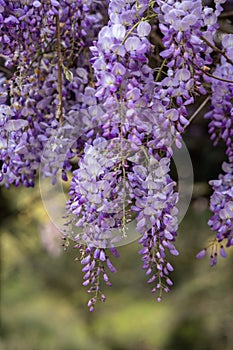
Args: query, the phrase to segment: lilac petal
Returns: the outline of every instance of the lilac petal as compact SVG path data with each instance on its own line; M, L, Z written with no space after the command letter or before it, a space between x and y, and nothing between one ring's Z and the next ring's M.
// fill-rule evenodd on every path
M120 255L117 249L113 247L111 248L110 249L111 253L116 257L119 258L120 256Z
M99 258L101 261L105 261L106 260L106 256L104 250L102 250L101 249Z
M107 282L109 281L108 275L105 273L104 272L103 277L104 281Z
M86 272L90 270L90 265L88 264L81 270L84 272Z
M205 257L207 251L205 247L204 249L199 252L196 256L197 259L201 259L201 258Z
M90 260L91 260L91 256L89 255L87 256L81 260L81 264L84 265L89 264Z
M7 121L7 123L5 125L5 130L9 132L14 131L20 130L20 129L25 127L28 126L28 121L22 119L19 119L15 120L11 120Z
M91 313L94 312L94 306L91 306L89 310Z
M112 273L115 273L117 270L116 269L112 264L109 258L107 258L106 262L109 269Z
M114 24L112 28L112 33L113 37L114 37L120 41L122 41L124 38L126 33L126 29L124 25L118 24Z
M139 249L139 254L142 255L147 254L149 251L148 247L143 247L140 251Z
M39 1L34 1L33 4L33 6L37 8L41 6L41 2Z
M90 281L91 280L87 280L82 283L84 285L82 286L86 286L89 285Z
M85 280L89 279L90 275L90 271L88 271L83 277L84 281Z
M100 255L100 250L97 248L94 252L94 259L98 259Z
M130 51L128 52L134 51L139 49L141 45L141 42L139 38L137 37L131 37L127 39L125 43L125 47L127 51Z
M170 253L175 256L178 256L179 254L179 252L175 249L171 250L170 249Z
M137 32L140 37L143 37L148 36L151 30L151 25L147 22L144 21L140 23L137 28Z
M173 271L174 269L172 265L171 265L168 261L166 266L169 271Z
M211 255L210 260L210 265L213 266L217 264L217 260L218 256L216 252L214 255Z
M221 246L220 249L220 254L223 258L227 257L226 251L225 250L223 246Z
M51 0L51 5L54 6L59 6L59 2L55 0Z
M6 23L17 24L19 23L19 20L14 16L10 15L10 16L6 18L4 22Z
M156 277L154 274L147 282L149 284L153 283L155 281Z
M169 286L172 286L173 284L174 283L170 280L172 279L167 278L166 281Z

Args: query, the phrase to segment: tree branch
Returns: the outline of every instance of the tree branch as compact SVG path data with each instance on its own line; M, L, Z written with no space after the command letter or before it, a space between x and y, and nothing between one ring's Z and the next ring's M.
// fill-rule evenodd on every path
M216 52L220 53L220 54L226 58L227 62L231 64L232 65L233 65L233 61L226 55L225 51L220 49L214 45L209 42L204 36L199 37L210 47Z
M58 99L59 99L57 112L57 116L59 120L60 125L62 125L63 119L62 113L63 111L63 107L62 88L62 74L63 70L62 67L63 63L62 59L61 42L60 23L59 19L59 15L56 15L56 29L57 47L58 67L58 88L57 86L58 92Z
M190 118L189 120L189 124L187 124L184 128L184 130L187 126L191 125L190 124L195 118L204 107L208 102L210 100L210 96L207 96L206 98L198 108L193 114Z

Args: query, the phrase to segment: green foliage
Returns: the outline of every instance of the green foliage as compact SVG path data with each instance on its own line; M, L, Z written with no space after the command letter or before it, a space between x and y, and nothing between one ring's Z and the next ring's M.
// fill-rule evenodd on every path
M200 261L195 259L195 255L209 234L206 222L209 215L205 208L205 198L200 198L193 202L188 214L181 225L180 234L177 244L181 254L172 260L175 270L173 275L175 284L172 290L161 303L157 303L146 286L136 243L120 248L121 259L115 261L119 274L113 276L114 288L108 290L106 305L99 305L95 313L91 315L85 305L88 298L85 291L81 286L82 278L80 267L75 258L78 253L70 248L68 253L63 251L58 255L50 255L42 245L38 232L48 221L39 198L39 194L35 192L11 190L3 193L2 204L5 200L5 196L10 199L2 219L1 239L2 247L2 280L1 323L0 350L155 350L178 350L182 349L197 350L231 350L233 343L232 326L233 322L232 273L231 269L233 257L229 255L227 260L222 259L215 268L210 268L207 260Z

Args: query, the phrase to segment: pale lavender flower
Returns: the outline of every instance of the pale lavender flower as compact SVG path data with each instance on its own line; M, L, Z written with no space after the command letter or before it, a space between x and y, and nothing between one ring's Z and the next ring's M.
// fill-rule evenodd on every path
M208 223L212 230L216 232L216 238L218 242L226 242L226 246L228 247L233 245L233 189L232 185L233 177L233 168L232 163L223 163L223 169L226 174L220 174L218 180L214 180L210 182L214 192L211 197L210 204L210 208L213 213L213 215Z

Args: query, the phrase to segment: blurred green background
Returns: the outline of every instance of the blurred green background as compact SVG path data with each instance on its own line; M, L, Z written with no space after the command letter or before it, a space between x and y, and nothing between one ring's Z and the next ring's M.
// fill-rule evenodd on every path
M90 314L86 306L88 297L83 286L79 263L75 259L78 253L71 248L64 252L56 231L46 216L37 190L13 189L9 191L1 189L2 214L1 241L1 324L0 350L94 350L174 350L178 349L213 350L229 350L233 348L233 305L232 254L228 253L228 259L221 259L216 267L210 268L207 259L200 261L195 259L195 255L208 241L210 233L206 224L209 214L207 210L207 200L200 196L194 200L185 219L181 225L177 244L181 256L171 259L175 267L173 275L174 285L171 292L165 296L162 303L157 303L150 291L141 267L140 258L137 253L138 248L136 242L120 248L121 258L115 262L119 272L112 277L113 287L106 290L107 298L106 304L98 304L95 314Z
M97 305L95 313L90 315L87 306L88 296L82 284L82 275L79 263L75 259L78 254L73 248L63 251L59 234L47 217L41 201L39 189L0 189L1 248L1 321L0 350L183 350L233 350L233 289L232 266L233 259L232 250L228 250L227 260L220 258L217 266L211 269L208 259L195 260L196 253L204 247L213 236L206 224L210 215L208 208L208 197L210 190L206 183L211 178L216 178L221 169L220 165L223 154L220 148L214 150L199 125L194 123L186 141L192 157L195 171L195 183L193 199L188 212L180 226L177 244L180 253L179 257L170 257L175 269L172 275L174 285L171 292L164 296L162 303L158 303L151 293L142 269L137 243L132 243L119 249L121 258L114 261L119 273L112 276L113 288L105 288L107 303Z

